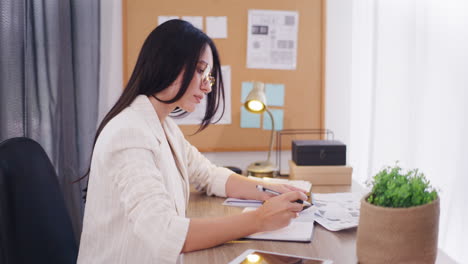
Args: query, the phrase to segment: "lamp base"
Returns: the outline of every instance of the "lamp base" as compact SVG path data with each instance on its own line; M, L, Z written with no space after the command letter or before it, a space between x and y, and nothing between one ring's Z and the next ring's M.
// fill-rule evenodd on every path
M247 167L247 175L251 176L260 177L273 177L277 176L277 169L275 165L268 161L258 161L251 164Z

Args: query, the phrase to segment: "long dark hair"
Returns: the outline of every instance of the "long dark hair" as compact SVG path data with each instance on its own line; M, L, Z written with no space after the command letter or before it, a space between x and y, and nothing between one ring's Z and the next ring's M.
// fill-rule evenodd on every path
M98 128L94 140L93 149L100 134L109 121L131 104L138 95L142 95L151 96L166 89L174 82L183 69L185 70L180 89L173 99L165 101L155 97L158 101L169 104L176 102L184 95L194 75L200 55L207 45L211 48L213 59L213 65L212 76L216 78L212 90L206 97L207 101L205 114L199 128L195 133L199 132L206 128L209 124L218 122L221 119L211 122L215 114L222 104L222 114L224 114L224 88L222 78L220 60L216 47L211 39L204 33L186 21L176 19L165 22L154 29L147 37L142 47L132 74L122 94L115 104L103 119ZM171 113L180 116L186 112L181 109L177 108ZM89 175L90 167L88 167L87 173L74 182L82 180Z

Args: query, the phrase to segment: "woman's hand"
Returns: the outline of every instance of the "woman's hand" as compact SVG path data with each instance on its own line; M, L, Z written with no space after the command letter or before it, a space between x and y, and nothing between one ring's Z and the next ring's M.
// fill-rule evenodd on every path
M306 191L287 184L286 184L266 183L262 182L258 184L261 185L269 189L276 191L280 193L285 193L295 191L307 194L307 192ZM275 195L265 192L260 192L259 190L259 196L258 200L265 201L273 197ZM307 199L308 198L304 199L307 200Z
M281 228L287 226L293 218L297 217L297 213L301 211L304 205L294 202L299 199L306 200L307 196L301 191L290 191L271 198L265 201L265 203L255 211L256 215L258 229L260 232L273 230Z
M261 185L269 189L276 191L280 193L285 193L293 191L298 191L306 194L307 192L301 189L292 186L287 184L283 184L271 183L252 179L233 173L226 182L226 195L229 197L243 199L249 199L265 201L274 196L274 195L265 192L259 191L256 187L257 185Z

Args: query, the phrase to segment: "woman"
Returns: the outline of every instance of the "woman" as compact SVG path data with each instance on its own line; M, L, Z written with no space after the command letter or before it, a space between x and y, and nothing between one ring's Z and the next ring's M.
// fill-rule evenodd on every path
M236 174L227 169L214 166L186 141L178 127L168 116L172 113L180 114L193 111L203 98L207 97L206 113L199 130L211 123L220 101L224 99L219 57L215 45L205 34L186 22L172 19L153 30L144 43L134 70L125 90L115 105L103 120L97 132L91 165L85 213L78 262L83 263L176 263L181 253L210 247L257 232L277 229L286 226L302 208L301 204L291 202L300 199L307 199L306 195L287 185L271 185L267 186L284 194L272 198L265 193L257 191L255 187L258 182ZM189 198L189 183L194 184L197 189L211 195L263 200L269 200L256 211L230 216L216 218L188 219L185 214Z

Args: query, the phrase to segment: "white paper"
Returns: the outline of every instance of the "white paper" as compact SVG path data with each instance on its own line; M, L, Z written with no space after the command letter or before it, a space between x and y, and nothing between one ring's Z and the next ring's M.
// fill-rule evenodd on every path
M227 38L227 17L225 16L207 16L206 19L206 31L207 35L211 38L220 38L224 39Z
M221 68L223 79L225 95L225 111L223 116L221 120L217 124L231 124L231 68L229 65L221 66ZM173 119L177 124L182 125L199 125L203 119L206 109L206 104L207 102L206 97L196 107L195 111L182 118L175 118ZM222 102L217 112L212 120L214 121L218 120L221 115L222 111Z
M189 22L194 26L199 29L203 31L203 17L201 16L182 16L182 20Z
M179 19L179 16L158 16L158 25L160 25L165 22L173 19Z
M315 217L316 221L325 228L331 231L337 231L350 228L357 227L359 220L360 200L363 196L358 193L334 193L322 194L316 193L313 194L314 198Z
M247 68L272 69L279 69L292 70L296 69L297 51L297 40L299 16L297 11L282 11L260 10L249 10L248 15L248 21L247 60Z
M314 209L310 208L300 213L298 217L294 219L292 219L289 225L283 228L271 231L263 232L256 233L248 236L245 238L256 239L274 240L295 241L311 241L313 232L314 222L313 214L313 210ZM252 211L258 208L252 208L248 207L242 211L245 212Z

